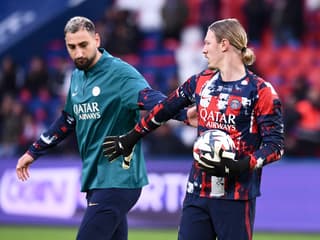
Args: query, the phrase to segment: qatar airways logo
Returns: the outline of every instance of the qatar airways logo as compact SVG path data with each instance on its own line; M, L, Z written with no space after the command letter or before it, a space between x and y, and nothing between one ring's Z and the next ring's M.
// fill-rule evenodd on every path
M99 119L101 118L101 114L98 103L96 102L91 102L87 103L75 104L73 106L73 110L76 116L78 116L78 120L86 120L95 119Z
M216 128L223 129L228 131L233 130L235 130L235 120L236 116L232 114L229 114L227 115L218 111L214 111L203 108L204 109L200 109L199 113L200 117L203 121L204 122L206 127L209 128Z

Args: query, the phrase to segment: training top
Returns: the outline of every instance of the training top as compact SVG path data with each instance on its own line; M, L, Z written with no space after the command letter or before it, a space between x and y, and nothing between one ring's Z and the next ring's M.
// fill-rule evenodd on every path
M222 80L219 71L206 70L190 78L175 91L169 95L167 99L160 103L135 126L135 130L143 134L145 134L158 127L164 122L171 118L178 110L192 104L196 104L198 116L198 135L207 130L212 129L219 129L228 133L232 138L236 147L236 158L240 160L246 156L250 156L250 170L236 177L228 176L221 178L213 176L199 168L198 164L194 160L191 168L187 185L187 192L201 197L216 198L235 200L245 200L254 198L260 195L260 186L261 182L262 166L280 159L283 153L284 146L283 127L283 119L281 109L281 103L276 92L270 83L246 69L246 75L241 79L234 81L226 82ZM222 186L224 192L219 191Z
M130 168L126 170L122 168L122 155L111 163L103 155L102 147L103 141L106 136L116 136L124 134L134 127L135 123L139 120L140 116L139 95L143 89L149 88L148 84L141 74L136 71L133 67L120 59L114 57L102 49L98 49L102 52L102 56L96 64L87 71L75 69L72 74L71 83L64 109L64 111L75 119L75 131L80 155L82 159L81 191L86 191L90 189L101 188L140 188L148 183L144 158L140 141L136 146Z

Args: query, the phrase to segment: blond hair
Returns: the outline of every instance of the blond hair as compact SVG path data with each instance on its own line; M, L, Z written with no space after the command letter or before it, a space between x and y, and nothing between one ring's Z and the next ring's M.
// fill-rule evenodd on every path
M229 18L227 19L219 20L211 24L208 29L215 33L216 39L218 43L222 41L223 39L227 39L230 43L233 46L237 49L241 51L242 61L245 65L251 65L254 63L255 59L255 55L252 49L247 47L248 41L247 35L246 32L243 27L236 18Z

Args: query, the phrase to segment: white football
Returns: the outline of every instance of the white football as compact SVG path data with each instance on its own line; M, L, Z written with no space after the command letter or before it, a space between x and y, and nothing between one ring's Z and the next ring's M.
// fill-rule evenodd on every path
M235 145L230 135L223 131L218 129L212 129L204 132L197 138L194 144L193 149L193 153L194 159L200 163L204 166L208 168L212 168L221 162L221 157L220 159L219 153L221 149L225 150L229 153L235 155Z

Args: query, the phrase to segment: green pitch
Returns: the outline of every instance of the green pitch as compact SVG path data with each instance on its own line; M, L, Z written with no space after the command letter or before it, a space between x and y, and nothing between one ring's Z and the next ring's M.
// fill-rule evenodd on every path
M15 226L0 226L0 239L3 240L44 240L73 240L75 239L77 228L68 228L38 227ZM177 230L145 230L129 229L129 240L177 240ZM254 233L254 240L288 240L286 239L295 240L313 240L320 239L320 234L303 234L267 233Z

